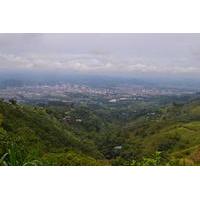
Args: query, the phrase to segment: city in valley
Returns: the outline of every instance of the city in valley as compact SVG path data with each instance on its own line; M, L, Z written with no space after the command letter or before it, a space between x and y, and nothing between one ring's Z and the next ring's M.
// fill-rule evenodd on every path
M98 98L98 97L108 101L106 102L115 103L121 101L133 100L151 97L156 96L176 96L187 94L192 94L196 91L189 89L167 88L151 87L147 87L140 85L119 85L111 87L106 88L106 87L101 88L99 87L91 87L86 85L80 84L63 83L61 84L48 84L24 85L19 87L13 86L8 86L0 89L0 98L1 98L7 101L10 99L14 99L20 103L35 102L61 101L63 102L72 101L79 102L83 101L87 99L89 101L90 99L94 101L94 97ZM79 97L74 97L72 96L79 93Z

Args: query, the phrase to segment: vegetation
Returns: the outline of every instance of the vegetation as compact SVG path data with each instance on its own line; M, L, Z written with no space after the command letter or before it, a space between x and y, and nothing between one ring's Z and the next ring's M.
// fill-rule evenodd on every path
M99 152L93 142L86 139L83 141L70 132L66 130L60 122L55 118L46 113L45 109L37 107L25 106L10 103L0 102L0 139L1 143L0 145L1 165L25 165L34 163L42 165L47 165L52 162L47 162L47 157L52 158L52 155L62 155L62 160L66 158L67 161L65 161L68 165L87 164L92 164L99 165L103 163L104 156ZM52 164L55 165L61 165L65 162L60 159L55 158ZM77 155L79 161L74 159L70 159L70 154L74 156ZM83 159L84 161L80 160Z
M144 99L139 101L110 104L105 102L103 103L67 105L59 104L51 104L39 106L27 105L18 104L13 98L8 102L0 101L0 165L71 165L129 165L134 166L177 165L200 165L200 100L198 95L190 99L184 97L177 99L172 104L173 97L163 97Z

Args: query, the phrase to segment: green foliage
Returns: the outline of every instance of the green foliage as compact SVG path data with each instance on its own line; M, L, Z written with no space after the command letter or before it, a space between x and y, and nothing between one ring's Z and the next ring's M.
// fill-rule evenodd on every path
M102 161L102 162L95 159L91 157L71 151L69 151L65 153L52 153L46 154L41 158L42 162L44 165L48 165L71 166L88 166L94 165L92 166L100 165L104 165L107 163Z
M145 157L140 161L133 160L131 164L133 166L156 166L161 165L161 152L157 152L159 151L155 152L151 157Z
M0 127L2 124L3 120L3 116L0 112Z
M0 123L0 155L2 158L1 164L12 165L40 165L40 158L44 155L51 153L64 153L72 149L80 154L80 158L85 155L85 157L92 157L95 161L95 158L100 159L104 159L103 155L99 152L93 142L86 139L83 141L71 132L66 130L62 124L55 118L46 113L45 109L37 107L38 108L34 108L30 106L12 105L5 102L0 102ZM54 162L55 165L59 165L59 163Z
M122 165L145 166L168 165L200 165L200 112L199 114L200 102L198 99L186 102L180 99L176 102L172 97L159 97L130 102L119 102L112 104L101 101L102 104L66 105L58 102L53 104L42 107L36 106L20 105L13 101L8 103L0 101L0 165L71 165ZM167 106L167 103L174 101L175 102Z

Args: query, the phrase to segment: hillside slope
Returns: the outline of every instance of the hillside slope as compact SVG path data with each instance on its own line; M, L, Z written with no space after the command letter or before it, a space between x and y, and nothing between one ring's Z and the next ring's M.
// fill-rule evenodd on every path
M125 129L129 134L128 143L136 143L138 147L138 154L140 154L140 157L146 157L150 156L157 151L162 152L163 158L163 162L161 162L161 165L169 164L170 165L200 165L200 100L194 100L196 101L191 101L185 104L174 104L165 108L163 108L158 116L148 117L144 117L137 120L133 122L128 124Z
M59 110L25 105L19 105L12 101L8 103L0 100L0 165L112 165L200 165L200 99L196 98L185 103L176 103L166 106L156 107L156 111L150 109L142 113L136 117L120 124L121 118L113 120L112 115L107 108L103 110L102 108L103 115L98 115L94 108L90 111L88 107L80 107L73 108L72 117L78 118L82 117L82 122L75 122L67 123L62 120L66 110L59 106ZM104 119L109 114L110 121ZM68 116L71 113L67 112Z
M82 140L78 138L72 133L63 128L62 124L55 118L47 114L44 108L18 105L14 102L8 103L0 101L0 157L2 155L1 164L14 165L22 165L26 164L29 165L33 164L42 165L100 165L105 164L103 160L104 158L102 154L97 149L93 142L89 140Z

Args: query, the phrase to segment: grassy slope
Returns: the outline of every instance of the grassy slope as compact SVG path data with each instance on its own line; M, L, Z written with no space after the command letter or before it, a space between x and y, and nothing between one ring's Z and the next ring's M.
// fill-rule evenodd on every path
M130 135L130 140L137 141L142 150L142 156L148 156L157 151L162 151L168 157L167 161L169 164L182 165L200 165L200 101L198 100L182 105L173 105L163 109L161 115L147 120L145 118L141 118L127 126L127 129Z

